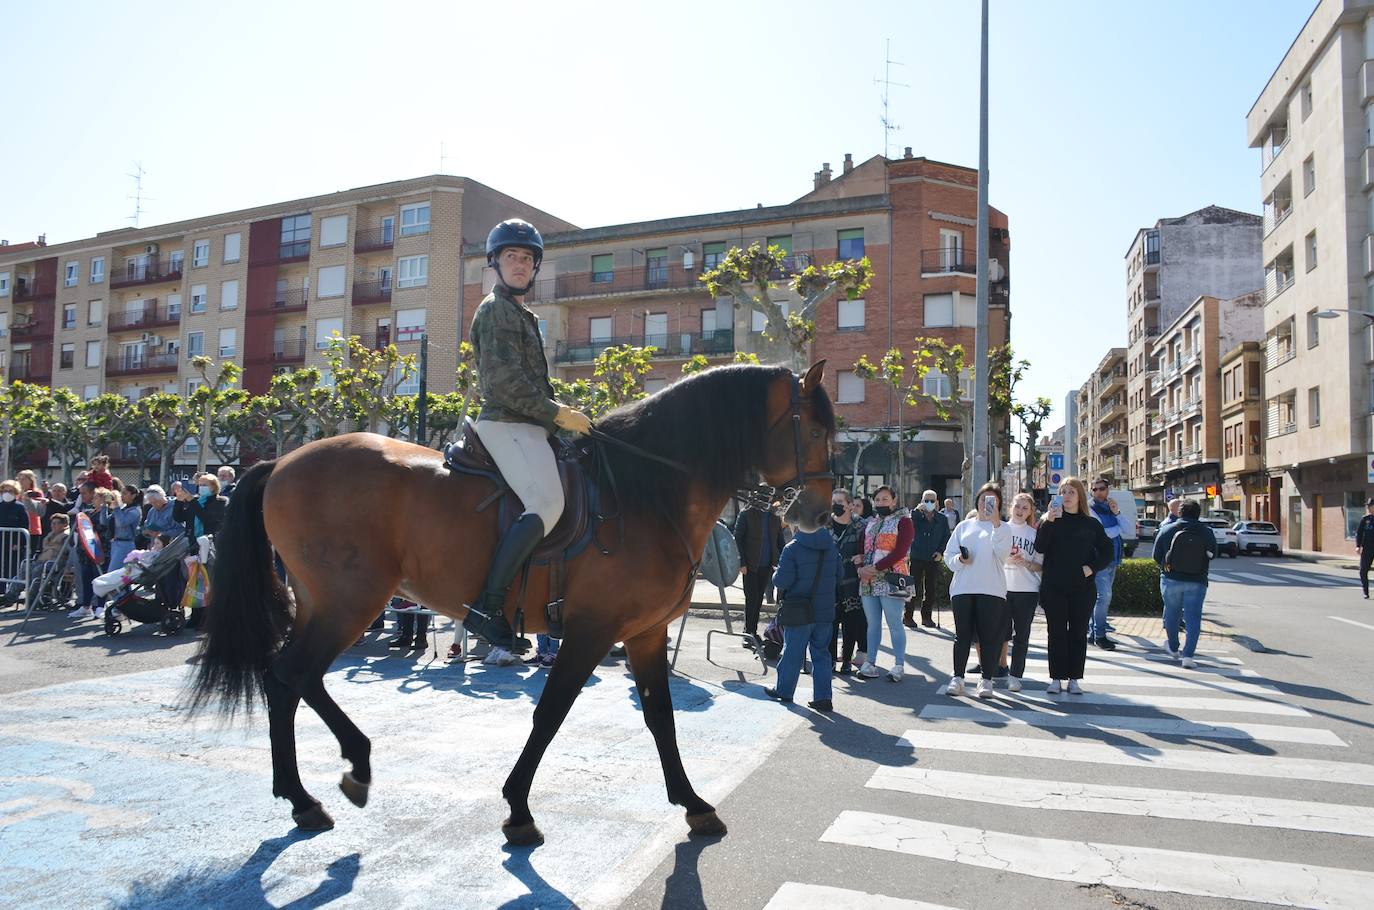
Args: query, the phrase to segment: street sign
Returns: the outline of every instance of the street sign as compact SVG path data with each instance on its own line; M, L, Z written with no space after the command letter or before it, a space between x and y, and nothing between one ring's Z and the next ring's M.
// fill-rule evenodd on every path
M1374 485L1374 455L1372 455L1367 458L1367 482Z
M1061 472L1052 471L1048 478L1047 491L1049 495L1054 495L1058 493L1059 487L1063 479Z
M1062 471L1064 467L1064 457L1063 453L1051 453L1049 457L1049 466L1052 471ZM1374 467L1371 467L1371 472L1374 472Z

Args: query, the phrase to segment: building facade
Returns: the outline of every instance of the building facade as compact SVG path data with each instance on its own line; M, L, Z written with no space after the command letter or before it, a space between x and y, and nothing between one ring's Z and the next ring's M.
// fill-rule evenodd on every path
M1078 391L1076 406L1078 420L1075 437L1076 475L1085 478L1104 476L1115 485L1124 481L1126 436L1125 428L1126 388L1125 348L1113 347L1106 353L1086 383Z
M1353 554L1353 532L1371 487L1366 461L1374 446L1371 415L1374 356L1367 313L1374 309L1374 127L1374 4L1368 0L1321 0L1247 114L1247 133L1251 147L1261 150L1260 195L1264 205L1262 257L1265 273L1265 437L1272 517L1280 525L1288 548Z
M1265 461L1264 434L1263 342L1248 341L1223 352L1220 361L1221 378L1222 478L1221 494L1224 508L1235 511L1241 519L1273 521Z

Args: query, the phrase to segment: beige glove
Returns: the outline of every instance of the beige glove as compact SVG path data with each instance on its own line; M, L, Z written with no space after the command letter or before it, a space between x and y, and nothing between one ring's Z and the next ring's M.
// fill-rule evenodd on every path
M591 420L585 413L567 406L560 406L557 414L554 419L555 424L561 428L580 435L585 435L589 433L591 428Z

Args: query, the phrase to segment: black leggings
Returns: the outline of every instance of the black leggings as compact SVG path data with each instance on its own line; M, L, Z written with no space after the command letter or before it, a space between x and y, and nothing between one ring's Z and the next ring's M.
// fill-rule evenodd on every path
M1086 659L1088 622L1095 605L1097 596L1095 584L1089 579L1072 592L1042 588L1040 601L1046 616L1048 631L1048 651L1049 675L1051 679L1083 679Z
M862 608L846 609L846 601L842 600L836 604L836 617L829 647L832 662L839 661L840 655L836 646L843 631L843 662L847 664L851 662L857 648L865 647L867 635L867 622Z
M1366 545L1362 550L1359 556L1359 576L1364 595L1367 597L1369 593L1369 583L1368 578L1371 562L1374 562L1374 547Z
M956 638L954 645L954 677L962 677L965 672L970 651L976 636L982 650L981 671L983 679L992 679L995 673L1005 630L1007 602L1004 598L985 594L960 594L952 597L952 608L955 620Z
M1039 599L1039 592L1009 592L1007 597L1008 611L1009 638L1011 642L1010 667L1010 676L1018 678L1023 677L1031 629Z

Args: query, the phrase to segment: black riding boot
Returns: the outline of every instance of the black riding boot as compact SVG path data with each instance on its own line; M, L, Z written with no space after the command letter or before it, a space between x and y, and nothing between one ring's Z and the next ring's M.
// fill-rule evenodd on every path
M464 621L465 629L488 641L493 647L500 647L517 654L524 654L532 646L527 638L516 638L512 627L502 614L507 594L517 572L541 542L545 533L542 520L537 514L527 513L516 520L502 537L496 549L484 589Z

